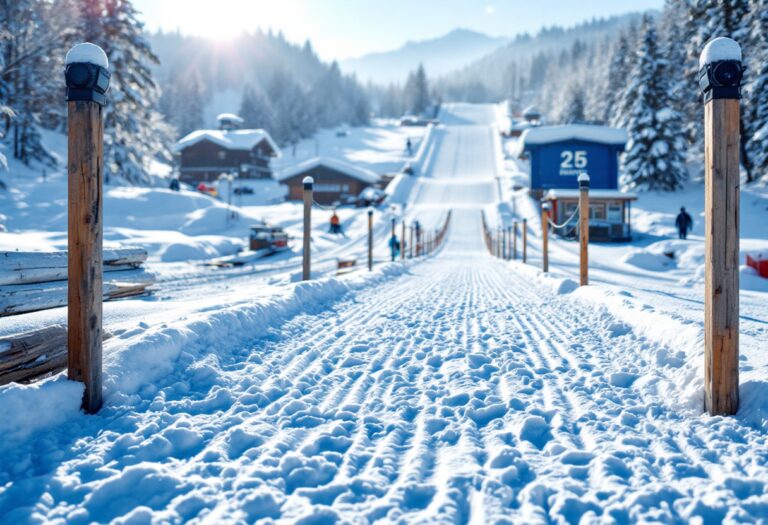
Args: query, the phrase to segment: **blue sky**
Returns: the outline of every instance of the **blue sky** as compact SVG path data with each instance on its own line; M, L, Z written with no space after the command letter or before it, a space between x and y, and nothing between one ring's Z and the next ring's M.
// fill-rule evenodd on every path
M301 42L309 38L323 59L354 57L374 51L383 51L397 48L409 40L421 40L439 36L459 26L497 36L512 36L521 32L537 32L541 27L558 24L568 26L591 18L661 7L664 0L384 0L135 0L134 4L142 13L141 17L150 29L179 30L184 33L221 39L260 27L282 30L289 40Z

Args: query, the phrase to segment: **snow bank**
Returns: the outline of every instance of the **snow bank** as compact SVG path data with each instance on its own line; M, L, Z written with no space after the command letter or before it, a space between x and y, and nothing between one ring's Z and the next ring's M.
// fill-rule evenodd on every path
M297 314L316 310L342 298L346 294L388 281L407 271L411 264L394 263L379 266L375 271L290 284L275 288L275 294L227 307L205 308L180 320L149 328L142 322L135 329L115 336L104 344L104 387L105 403L122 405L131 402L132 396L145 388L154 388L153 384L173 371L179 359L201 359L218 347L239 347L266 334ZM6 409L0 421L0 434L4 439L4 447L11 451L18 440L23 440L31 434L53 428L78 416L82 393L82 384L67 381L63 373L51 379L30 385L12 384L0 387L0 405Z

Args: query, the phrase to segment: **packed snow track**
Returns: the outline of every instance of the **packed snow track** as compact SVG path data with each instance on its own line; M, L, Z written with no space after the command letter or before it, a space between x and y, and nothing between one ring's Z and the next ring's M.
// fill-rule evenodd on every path
M430 176L418 186L410 213L420 217L439 206L455 208L447 245L434 257L407 267L399 274L304 309L258 337L241 336L242 345L224 344L196 354L182 354L171 373L129 395L113 396L100 415L81 418L5 457L14 462L0 473L0 512L11 523L51 520L66 522L181 523L276 522L285 523L585 523L758 521L767 515L768 450L764 433L732 418L708 418L675 405L679 388L658 363L675 363L676 353L649 341L602 308L561 295L485 252L481 241L480 208L495 197L492 132L482 107L452 106L442 120L447 124ZM13 473L26 479L8 484Z

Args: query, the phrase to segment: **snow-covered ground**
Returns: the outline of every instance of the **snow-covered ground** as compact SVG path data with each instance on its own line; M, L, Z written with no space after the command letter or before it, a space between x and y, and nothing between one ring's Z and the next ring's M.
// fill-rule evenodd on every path
M295 284L282 279L256 285L246 274L202 284L171 301L125 301L147 310L143 321L128 316L105 344L105 406L97 416L79 413L80 386L60 376L28 386L1 387L0 514L5 522L226 523L344 523L395 522L497 523L760 522L768 519L767 367L759 343L766 340L768 293L750 287L742 293L742 409L735 418L702 415L701 283L688 273L697 260L681 248L674 267L640 264L634 252L668 240L668 221L681 201L696 212L695 188L671 198L644 196L634 209L638 243L620 246L592 245L592 286L576 290L572 278L577 264L574 243L553 241L550 277L538 273L537 212L529 199L497 203L510 195L501 151L491 106L449 105L433 133L434 150L407 192L405 214L432 229L450 208L454 215L446 246L429 260L379 265L377 270ZM507 263L489 257L481 240L480 216L483 209L531 217L531 264ZM262 209L294 228L296 213L277 205ZM759 244L765 236L757 222L746 236ZM354 230L360 218L343 217ZM695 229L691 245L701 242Z

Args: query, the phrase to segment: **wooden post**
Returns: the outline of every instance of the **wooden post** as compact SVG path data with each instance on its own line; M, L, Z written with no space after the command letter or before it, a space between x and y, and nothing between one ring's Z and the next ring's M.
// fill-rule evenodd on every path
M414 254L414 227L412 223L410 226L410 239L409 254L409 258L413 258Z
M391 246L390 245L391 258L391 262L394 262L396 257L395 256L395 249L393 241L396 235L396 219L393 217L391 220L391 236L390 240Z
M514 221L513 224L512 228L512 232L513 242L512 241L513 249L513 260L517 260L518 249L517 248L517 232L518 228L517 225L517 221Z
M525 217L522 222L522 239L523 251L523 255L522 259L523 263L527 263L527 220Z
M405 220L403 219L401 227L401 261L405 261L406 239L406 227Z
M548 273L549 268L548 245L549 216L550 207L549 203L543 203L542 206L542 268L543 273Z
M700 61L700 85L703 89L705 124L705 372L705 409L712 415L731 415L737 412L739 405L739 247L740 121L740 85L742 76L741 49L734 40L718 37L706 46Z
M303 231L303 253L302 280L311 280L311 211L313 200L313 187L314 181L312 177L308 176L303 179L303 212L304 216Z
M102 407L102 357L103 217L102 209L103 195L103 112L110 77L107 58L102 49L92 44L78 44L67 53L65 76L67 88L68 114L68 314L67 347L68 378L85 384L82 407L87 413L95 413Z
M583 172L578 176L579 192L579 224L580 260L580 286L588 285L588 252L589 230L589 175Z
M373 209L369 208L367 212L368 218L368 270L372 272L373 262Z

